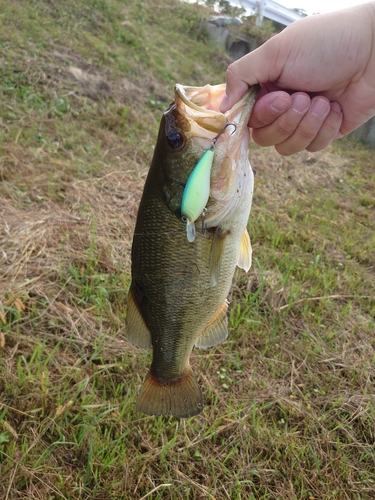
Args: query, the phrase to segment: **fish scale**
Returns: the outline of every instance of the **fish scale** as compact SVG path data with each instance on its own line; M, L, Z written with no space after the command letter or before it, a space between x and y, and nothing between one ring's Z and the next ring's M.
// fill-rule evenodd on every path
M220 219L220 209L226 216L219 225L201 232L201 220L196 221L197 236L193 242L187 241L186 224L181 217L181 203L183 192L189 176L215 135L215 118L222 126L223 116L218 110L216 114L210 110L211 121L208 133L197 126L199 136L195 136L194 117L189 116L190 107L176 89L175 104L171 109L174 120L162 119L153 158L139 207L132 248L132 280L128 300L127 325L127 339L141 348L153 347L153 360L137 401L138 411L154 415L173 415L177 417L188 417L199 413L203 408L202 394L190 367L189 358L194 345L205 349L222 341L227 337L227 299L236 265L251 258L251 248L246 229L251 204L252 186L248 186L241 206L228 215L228 208L218 199L209 198L208 209L216 219ZM224 154L230 140L228 134L216 144L219 151L218 158L228 158L231 154ZM173 134L174 146L178 146L181 141L175 141L176 136L181 135L184 145L176 150L169 144L168 130L170 123L175 123ZM250 169L247 158L243 158L242 137L237 137L240 159L246 163L240 167ZM247 101L255 99L253 90L243 101L243 105L248 111L243 120L248 120L251 107ZM202 109L203 99L197 91L199 106L193 105L192 110ZM217 172L224 167L214 163L213 170ZM208 95L214 87L207 86ZM236 185L232 191L238 195Z

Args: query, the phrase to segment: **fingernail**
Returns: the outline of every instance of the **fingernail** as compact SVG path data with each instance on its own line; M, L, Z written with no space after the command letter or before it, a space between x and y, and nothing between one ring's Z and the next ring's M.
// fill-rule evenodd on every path
M341 105L336 101L332 102L331 103L331 110L337 112L341 114L342 112Z
M225 94L220 105L220 111L224 113L225 112L229 109L229 98L227 94Z
M305 113L308 109L310 105L310 98L305 95L300 94L296 95L292 95L292 106L293 110L300 114L301 114Z
M284 112L288 109L290 108L290 100L284 97L276 97L271 104L271 109L276 112L280 113Z
M316 116L320 118L324 117L329 111L330 107L330 105L325 99L317 98L313 100L311 108L311 113Z

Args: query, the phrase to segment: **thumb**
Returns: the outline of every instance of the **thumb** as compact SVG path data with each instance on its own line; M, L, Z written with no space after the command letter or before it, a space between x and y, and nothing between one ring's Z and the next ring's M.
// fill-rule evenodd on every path
M282 68L281 58L278 58L278 44L276 40L278 34L261 46L230 65L227 70L226 75L226 93L220 106L220 111L224 112L228 110L243 97L250 86L261 83L274 82L279 78Z

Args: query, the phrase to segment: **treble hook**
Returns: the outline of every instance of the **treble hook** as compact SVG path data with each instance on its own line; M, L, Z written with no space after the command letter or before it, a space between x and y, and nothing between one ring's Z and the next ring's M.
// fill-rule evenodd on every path
M232 136L235 131L236 131L237 125L233 122L227 122L224 126L219 132L213 139L211 143L210 149L213 150L217 141L220 136L225 130L228 126L234 126L234 130L231 134Z

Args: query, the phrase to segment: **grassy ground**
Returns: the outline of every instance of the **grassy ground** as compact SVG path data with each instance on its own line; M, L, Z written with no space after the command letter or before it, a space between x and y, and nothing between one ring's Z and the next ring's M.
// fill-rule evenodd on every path
M375 499L375 251L375 175L372 150L347 139L318 154L303 153L284 159L272 150L252 146L250 156L256 175L256 193L249 227L254 249L254 265L248 276L238 272L231 295L230 336L225 343L206 352L193 351L192 361L206 400L205 412L193 419L154 418L135 413L134 401L150 361L150 353L140 352L125 341L126 294L129 283L129 251L138 202L151 156L160 114L171 100L174 82L196 85L223 82L228 59L205 40L200 20L207 12L175 1L63 0L56 2L39 0L0 2L0 68L0 399L0 497L6 499L298 499Z

